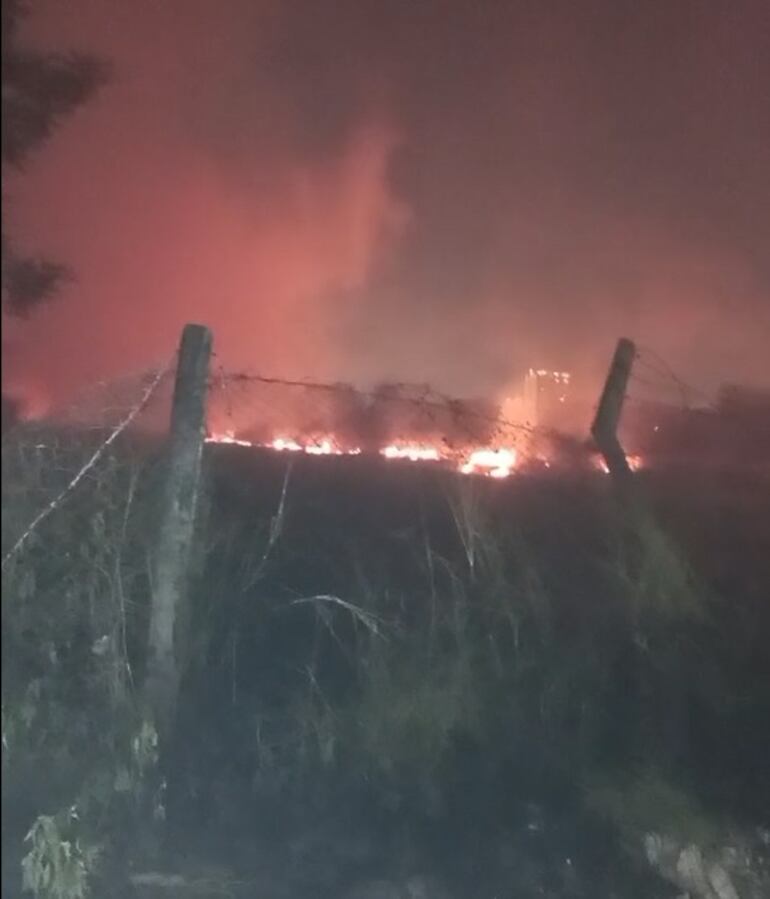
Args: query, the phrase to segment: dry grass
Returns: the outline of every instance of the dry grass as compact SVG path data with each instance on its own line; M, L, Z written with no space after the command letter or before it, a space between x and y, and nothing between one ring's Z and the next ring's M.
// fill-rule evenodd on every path
M755 574L744 561L731 572L729 596L697 551L703 538L670 514L671 532L650 517L631 518L615 506L603 482L493 485L442 477L435 482L406 468L403 485L397 467L346 470L309 459L302 470L240 471L224 456L210 459L196 595L189 611L181 738L187 754L185 777L228 779L234 758L245 772L237 791L245 809L260 798L346 790L364 792L387 810L408 806L437 815L444 808L465 746L496 783L515 758L520 780L505 789L525 790L535 770L576 785L598 770L635 771L639 756L657 762L668 783L684 765L725 765L729 758L709 759L702 744L670 744L668 726L674 685L688 701L697 696L699 727L714 735L750 721L769 705L766 685L743 674L742 662L753 657L762 615L752 607ZM138 725L135 698L142 674L157 469L152 461L118 440L3 570L3 764L12 797L22 797L25 827L38 814L89 795L88 814L102 822L126 783L140 779L129 750ZM26 430L3 444L4 550L91 455L96 441ZM593 799L617 812L635 805L597 787ZM752 627L723 615L743 599ZM663 793L650 803L664 819L677 816ZM751 691L751 705L734 703L735 684ZM736 645L720 645L726 621Z

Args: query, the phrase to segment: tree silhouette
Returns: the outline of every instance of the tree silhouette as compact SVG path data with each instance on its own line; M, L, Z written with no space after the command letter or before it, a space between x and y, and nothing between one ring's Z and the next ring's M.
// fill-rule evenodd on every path
M2 0L2 160L3 174L10 170L23 171L30 158L51 136L64 120L93 95L108 78L109 68L102 60L90 55L79 53L46 53L26 47L20 39L20 25L29 8L22 0ZM59 285L71 275L68 268L60 263L38 258L19 255L7 235L2 233L2 307L4 312L23 317L54 293Z

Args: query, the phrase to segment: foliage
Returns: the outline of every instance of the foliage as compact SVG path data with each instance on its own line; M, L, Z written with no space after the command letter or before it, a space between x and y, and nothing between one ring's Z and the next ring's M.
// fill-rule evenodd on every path
M477 736L482 724L483 708L479 688L469 661L460 657L437 659L430 665L427 660L411 659L407 653L401 660L396 654L373 659L350 715L354 722L361 762L384 791L384 799L390 805L401 805L405 796L415 792L425 803L429 812L441 807L441 776L456 739L461 736Z
M632 519L596 482L495 485L426 478L397 465L358 482L329 474L335 460L321 460L289 478L282 467L239 470L228 455L207 460L206 521L192 606L168 808L170 826L209 816L214 829L241 834L273 801L279 809L308 801L337 810L343 795L394 819L447 815L462 801L508 817L524 801L574 802L627 838L647 827L704 840L722 824L713 812L714 768L739 787L757 755L733 762L734 743L719 751L721 735L760 720L765 679L744 677L742 664L756 658L762 627L738 629L732 615L745 588L735 578L724 595L704 562L693 566L686 531L665 532L649 518ZM143 722L136 696L143 669L156 472L151 459L121 441L3 571L3 739L4 801L25 816L25 828L48 808L77 803L85 827L112 840L167 806L157 774L157 734ZM3 544L6 548L91 449L84 437L23 428L3 444ZM733 682L753 691L750 703L735 699ZM723 645L726 625L736 644Z
M79 53L58 54L41 52L27 47L20 36L22 20L27 10L22 0L2 0L2 128L1 155L3 168L22 169L32 154L41 147L73 112L94 95L107 79L109 71L104 62L90 55ZM49 298L69 275L68 269L59 263L18 254L4 233L2 239L2 271L3 311L16 315L27 315L41 302Z
M11 833L52 805L66 806L76 801L83 824L106 840L122 840L122 832L152 801L152 779L157 756L157 735L143 721L136 688L142 665L141 636L145 629L148 587L147 570L146 515L152 515L153 468L121 447L103 457L65 504L35 529L23 550L8 558L4 555L41 509L57 495L102 438L98 432L86 436L22 426L3 440L3 586L2 627L4 820ZM41 816L29 839L34 845L27 856L26 879L53 891L62 878L76 878L88 860L66 834L75 821ZM56 828L64 828L60 846L56 842ZM68 887L78 896L76 879Z
M99 857L99 847L95 845L85 845L77 834L78 811L74 807L56 816L39 815L24 840L31 845L22 862L23 878L23 888L33 893L36 899L85 899L89 894L89 881Z
M726 828L717 816L708 813L697 799L673 783L658 770L648 768L618 776L599 774L589 780L585 795L587 806L606 817L619 831L628 845L640 848L644 835L664 832L684 845L695 844L705 848L716 844L720 834L724 835Z

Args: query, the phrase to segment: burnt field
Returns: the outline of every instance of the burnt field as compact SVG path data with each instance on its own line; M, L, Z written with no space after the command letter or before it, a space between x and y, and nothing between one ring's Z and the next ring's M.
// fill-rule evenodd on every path
M645 837L698 846L705 859L736 843L754 854L753 867L730 873L735 883L753 884L761 872L755 848L770 802L770 778L765 749L770 737L770 523L766 514L768 481L756 474L643 471L635 475L644 503L632 512L615 496L611 480L601 472L547 470L500 479L460 476L434 465L374 457L320 457L207 444L191 598L177 634L184 670L171 758L160 794L151 743L143 745L141 701L159 465L147 446L118 442L3 570L4 855L15 865L31 848L20 840L37 818L77 805L78 822L56 819L60 830L103 850L93 871L98 895L119 895L131 872L172 871L187 884L227 885L236 896L340 896L375 882L441 884L455 896L668 896L666 866L644 854ZM88 450L72 438L43 441L21 429L4 441L4 550ZM162 805L165 824L156 831L140 824L153 804ZM198 861L220 872L201 875Z

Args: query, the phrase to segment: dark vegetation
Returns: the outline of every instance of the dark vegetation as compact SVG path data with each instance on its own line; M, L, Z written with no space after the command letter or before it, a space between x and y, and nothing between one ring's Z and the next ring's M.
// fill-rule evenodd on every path
M23 888L56 899L123 894L132 866L195 868L195 859L226 866L229 874L201 874L176 895L338 896L356 879L435 873L463 896L668 896L641 864L642 837L653 833L711 848L768 823L770 719L770 522L767 483L759 479L644 476L650 514L631 514L615 500L603 475L516 478L506 483L461 479L423 467L355 459L302 459L289 470L284 458L235 449L210 449L192 598L179 639L187 663L174 741L163 759L140 705L160 467L155 451L125 441L106 454L16 553L10 550L35 517L73 477L101 437L13 426L19 402L3 396L2 805L3 895L16 898ZM2 175L21 169L62 123L104 83L108 68L87 54L39 54L18 40L23 2L2 1ZM2 233L2 313L29 315L69 276L66 266L20 250Z
M43 53L26 46L18 35L28 6L21 0L2 0L2 126L1 157L4 177L13 170L22 171L33 156L49 139L59 126L92 96L107 79L109 70L104 62L88 54L71 52L65 54ZM3 230L2 241L2 267L3 311L15 315L25 316L55 293L63 279L71 277L66 265L43 258L19 253Z
M173 748L163 765L137 699L142 678L159 465L153 452L127 442L115 448L3 567L3 889L15 896L22 856L30 879L47 866L63 879L92 884L92 896L117 895L129 860L147 869L205 861L233 870L231 896L340 895L357 878L434 874L452 885L455 896L673 896L645 870L641 850L643 835L658 832L708 849L764 825L770 802L770 655L770 521L766 513L768 485L756 478L646 474L640 484L651 510L632 514L617 502L604 475L529 477L500 482L462 478L424 466L357 458L297 459L235 447L209 447L193 596L180 637L186 667ZM88 454L83 439L24 428L9 433L3 444L3 553Z

